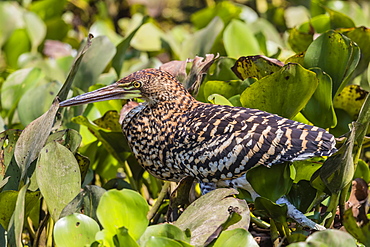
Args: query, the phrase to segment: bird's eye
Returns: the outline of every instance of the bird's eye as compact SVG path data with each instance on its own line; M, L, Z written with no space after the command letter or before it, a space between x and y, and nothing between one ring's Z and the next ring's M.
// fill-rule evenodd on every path
M134 81L132 85L134 86L132 87L139 88L142 86L142 83L139 81Z

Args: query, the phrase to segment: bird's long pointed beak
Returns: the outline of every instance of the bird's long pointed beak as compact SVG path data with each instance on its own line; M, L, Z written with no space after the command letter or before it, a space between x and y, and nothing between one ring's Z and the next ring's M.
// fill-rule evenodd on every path
M141 97L140 90L133 87L129 84L120 83L116 82L117 83L89 92L61 102L60 105L62 107L72 106L90 103L115 99L129 99Z

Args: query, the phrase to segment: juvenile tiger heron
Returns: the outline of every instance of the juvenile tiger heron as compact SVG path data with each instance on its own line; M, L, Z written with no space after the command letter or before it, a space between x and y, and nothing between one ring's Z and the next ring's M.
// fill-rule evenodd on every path
M114 99L121 99L144 98L145 102L130 110L123 120L122 129L135 156L144 169L159 179L176 182L187 176L194 176L201 184L201 188L206 191L220 187L239 187L251 190L250 184L247 182L245 174L249 169L257 165L270 166L277 163L307 159L314 156L329 156L336 151L334 137L326 131L318 127L307 125L256 109L211 104L200 102L193 98L178 80L169 73L158 69L145 69L131 74L113 84L91 92L61 102L60 106L64 107Z

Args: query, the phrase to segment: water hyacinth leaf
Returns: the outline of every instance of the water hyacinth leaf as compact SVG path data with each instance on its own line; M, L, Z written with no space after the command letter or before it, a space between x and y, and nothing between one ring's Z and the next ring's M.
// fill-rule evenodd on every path
M324 72L319 68L312 68L311 71L315 72L317 76L318 81L318 85L314 93L302 111L302 114L315 125L324 128L331 128L336 126L337 120L333 105L332 99L331 94L332 96L332 81L329 75Z
M138 243L132 238L128 232L128 229L124 227L121 227L117 229L117 233L113 238L113 239L115 246L136 247L139 247Z
M124 189L120 191L116 190L111 190L104 193L100 200L99 205L97 209L97 215L100 222L103 227L108 231L114 234L118 228L123 227L127 228L130 236L135 240L138 240L145 230L148 225L148 220L146 216L149 210L149 206L143 197L138 193L132 190Z
M227 231L223 231L217 239L214 244L213 247L222 247L226 246L241 247L257 247L259 246L255 240L251 233L250 234L247 230L240 228L236 229Z
M368 92L361 88L360 86L356 85L348 85L333 99L333 103L335 108L338 109L342 109L349 114L352 120L356 120L363 104L367 95L368 95Z
M356 132L357 126L353 125L349 136L344 145L339 148L338 152L328 158L324 163L322 167L318 170L320 177L324 183L327 188L333 193L337 193L343 189L347 185L351 182L354 174L354 170L353 155L352 155L355 139Z
M2 160L0 167L0 180L7 178L7 182L3 186L2 191L11 190L18 190L19 184L21 177L21 171L15 160L14 155L15 146L18 139L22 131L20 130L16 130L10 129L0 133L0 142L1 152L3 153Z
M222 81L237 80L238 78L232 70L231 68L233 67L236 62L236 59L225 57L219 57L214 63L210 70L213 74L207 73L205 81L219 80Z
M219 94L225 97L225 98L229 98L235 95L240 94L245 90L248 86L247 82L242 81L238 80L224 81L215 81L211 80L204 83L203 91L204 95L204 98L208 98L210 95L215 94Z
M82 139L81 135L76 130L72 129L64 129L66 130L61 130L53 133L48 137L47 142L48 143L54 141L59 143L68 148L72 153L76 152L81 143Z
M300 161L295 161L294 160L293 165L296 171L296 175L294 181L294 183L297 183L302 180L306 180L309 181L314 173L322 166L322 161L312 160L304 160Z
M229 57L235 58L239 58L241 56L249 56L259 54L260 50L258 42L252 31L249 27L245 22L239 20L233 19L225 29L223 34L223 38L225 49Z
M355 239L348 233L343 231L342 231L334 229L329 229L322 231L318 231L309 236L306 240L307 243L314 242L312 243L318 242L325 246L349 247L357 247Z
M25 69L18 70L8 76L5 82L3 83L1 93L1 100L2 108L9 111L8 116L12 115L16 108L20 99L28 90L36 85L39 80L43 77L41 69L35 68L27 68Z
M251 77L255 78L260 79L271 74L280 70L284 64L276 59L272 59L267 57L258 55L259 56L253 56L241 57L236 61L234 65L231 69L241 80L244 80Z
M309 209L314 199L315 199L317 190L311 186L309 181L305 180L302 180L297 183L293 183L291 189L287 195L287 199L300 211L304 213Z
M163 42L165 35L165 33L156 25L152 22L148 22L144 24L143 24L137 32L132 38L131 43L130 43L132 47L140 51L154 52L162 49Z
M248 229L250 220L249 209L245 200L241 200L232 196L238 192L234 189L228 189L224 188L212 191L194 201L180 216L174 225L184 231L188 228L191 232L191 239L190 244L197 246L203 246L208 241L210 237L214 238L218 236L217 231L229 218L230 214L229 210L231 205L234 209L238 208L238 214L242 216L241 220L235 224L231 225L228 229L232 229L241 228ZM199 212L203 212L200 215Z
M288 193L292 185L293 181L290 176L290 165L287 163L283 163L279 164L274 164L270 168L263 166L259 166L249 170L247 173L247 179L257 193L263 197L267 198L273 201L275 201L284 195ZM279 187L274 185L279 184Z
M184 232L180 229L174 225L168 224L163 224L149 226L145 231L144 234L140 237L139 242L141 246L146 246L147 241L153 236L160 237L164 237L175 240L189 242L190 238L186 236L185 232Z
M313 33L302 32L296 28L293 28L289 30L289 33L288 42L290 46L294 52L298 53L306 51L308 47L311 43L313 40Z
M182 247L184 246L180 243L172 239L164 237L158 236L151 236L146 243L145 247L154 247L158 246L169 247Z
M344 212L343 219L343 224L347 232L351 234L354 237L360 242L366 246L370 246L370 221L367 222L360 226L359 226L354 217L351 208Z
M300 64L287 64L278 71L255 82L244 91L241 95L240 100L243 106L249 108L255 108L282 116L288 118L294 117L307 103L317 88L318 81L314 72L304 69Z
M26 29L22 28L23 29L17 29L13 31L13 32L6 42L3 47L3 50L6 56L5 55L6 60L6 64L10 67L14 69L18 68L18 57L24 53L29 52L31 47L31 43L28 35Z
M100 199L102 196L106 191L106 190L98 186L92 185L86 185L80 193L71 201L65 206L60 215L60 217L64 217L70 215L74 213L84 213L84 215L88 216L97 221L98 219L97 220L96 210L99 204Z
M120 78L121 71L125 57L126 53L126 51L129 47L131 41L137 32L149 19L148 17L143 17L141 23L134 29L128 34L125 37L117 46L117 50L115 55L112 60L112 66L115 70L118 77Z
M61 84L58 82L51 82L49 83L32 88L25 93L20 100L17 108L19 116L21 123L25 126L27 125L35 119L40 116L47 111L52 102L60 88L61 88Z
M275 222L285 226L287 226L287 207L284 203L283 205L277 204L266 198L262 197L258 197L255 201L255 213L259 215L267 216L275 221Z
M37 49L44 39L46 34L46 27L45 23L41 20L39 16L32 12L26 12L24 15L24 19L26 27L27 33L30 39L32 48L32 52L37 52Z
M344 28L351 28L355 27L355 24L352 19L349 18L349 17L342 13L336 11L329 8L325 8L325 9L329 14L330 18L331 29Z
M313 41L307 50L304 59L304 63L307 68L319 67L331 77L333 84L332 97L338 94L346 85L358 63L360 59L360 50L357 44L351 41L350 39L336 31L331 30L326 32Z
M113 44L107 37L103 36L95 37L90 48L86 52L82 58L79 68L77 72L73 81L75 86L81 89L86 92L90 86L96 83L100 75L104 70L116 53L116 48Z
M8 229L9 222L14 211L19 192L14 190L8 190L6 191L2 191L0 194L0 203L2 206L2 210L0 210L0 223L3 227L4 229ZM26 198L25 196L26 201L25 216L28 216L29 213L39 200L40 196L40 192L39 191L35 192L27 191L26 194Z
M91 218L83 214L75 213L64 217L58 220L55 224L53 232L54 240L57 245L61 247L78 246L83 246L90 245L95 239L95 235L100 229L100 228L97 222Z
M22 132L16 144L14 153L15 159L22 172L22 178L24 177L29 166L38 156L46 141L51 131L57 111L59 107L59 103L55 100L49 110L41 116L30 123Z
M220 105L224 105L233 106L228 100L228 99L221 95L217 94L211 94L213 95L209 95L208 100L210 103Z
M361 52L361 56L360 61L354 73L353 78L363 73L368 67L370 60L370 46L368 45L370 42L370 29L366 27L363 26L359 27L346 29L342 29L340 30L344 35L348 37L360 47Z
M53 219L57 222L63 209L80 191L81 183L81 176L77 161L72 153L65 147L55 142L50 142L40 151L40 156L37 162L36 175L37 183L48 207L48 209Z
M222 21L219 17L215 17L206 27L189 36L183 43L180 56L180 60L185 60L190 57L200 56L204 56L210 53L212 47L217 37L224 27L224 23Z

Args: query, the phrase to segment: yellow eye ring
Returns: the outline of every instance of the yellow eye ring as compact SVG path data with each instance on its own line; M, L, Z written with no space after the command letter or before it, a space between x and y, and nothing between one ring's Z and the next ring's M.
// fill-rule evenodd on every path
M139 88L142 86L142 83L139 81L134 81L132 85L134 86L132 87Z

